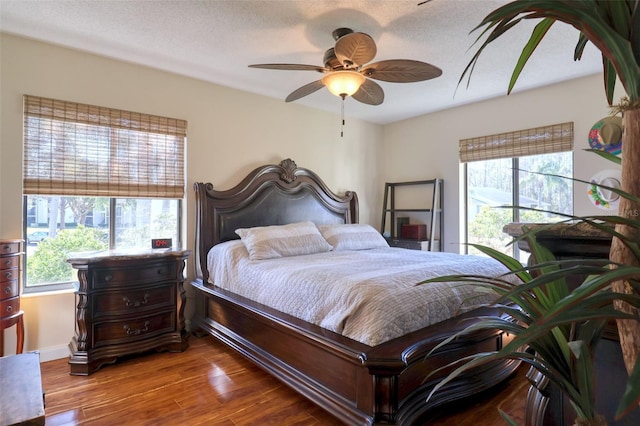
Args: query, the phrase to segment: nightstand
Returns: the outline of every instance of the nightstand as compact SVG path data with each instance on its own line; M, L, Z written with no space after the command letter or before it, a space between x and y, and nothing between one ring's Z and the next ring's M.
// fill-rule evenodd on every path
M111 251L71 254L67 261L79 272L76 294L76 326L75 335L69 345L71 353L69 362L71 375L87 375L99 369L102 365L115 362L121 356L141 353L149 350L179 352L188 348L188 337L184 327L184 313L185 297L183 273L185 262L191 251L187 250L162 249L145 251Z
M4 330L15 325L17 337L16 354L23 353L24 337L23 311L20 310L20 285L21 279L20 274L22 253L21 248L23 240L0 240L0 357L4 356Z
M416 250L435 251L441 251L440 247L438 239L434 241L433 248L430 249L430 242L426 240L422 240L406 239L391 237L385 237L385 238L390 246L393 247L403 248Z

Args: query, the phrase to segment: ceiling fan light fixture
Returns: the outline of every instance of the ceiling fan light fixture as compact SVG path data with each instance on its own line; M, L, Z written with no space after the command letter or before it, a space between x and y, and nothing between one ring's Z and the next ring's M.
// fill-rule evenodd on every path
M333 71L325 75L321 80L330 92L336 96L343 97L350 96L357 92L366 79L363 75L355 71L343 71Z

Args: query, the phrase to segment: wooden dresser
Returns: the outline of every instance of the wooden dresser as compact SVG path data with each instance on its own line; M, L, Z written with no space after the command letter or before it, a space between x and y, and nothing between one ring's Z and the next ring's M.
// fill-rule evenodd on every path
M183 273L185 261L191 252L187 250L164 249L137 252L129 251L112 251L72 254L67 261L79 272L76 294L76 326L75 335L69 345L71 353L69 362L71 375L87 375L99 369L102 365L115 362L121 356L140 353L150 350L180 352L188 347L187 335L184 326L184 310L185 298Z
M4 355L4 330L15 325L17 337L16 354L22 354L24 343L24 333L23 312L20 308L20 294L22 250L21 252L23 240L0 240L0 357Z

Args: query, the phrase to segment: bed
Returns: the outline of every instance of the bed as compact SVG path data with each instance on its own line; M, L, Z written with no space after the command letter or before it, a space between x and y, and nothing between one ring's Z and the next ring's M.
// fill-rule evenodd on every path
M470 372L445 386L427 402L426 398L433 386L446 374L446 369L429 377L430 372L468 354L501 348L510 338L499 330L487 330L467 335L452 342L428 357L429 351L442 340L468 325L479 315L501 315L497 310L481 307L393 337L386 336L378 342L345 336L340 330L307 320L244 295L231 286L222 286L214 283L210 252L235 245L239 249L237 230L311 222L319 227L358 223L358 199L355 191L339 195L332 192L318 175L308 169L300 168L289 158L276 165L267 165L256 168L234 187L227 190L216 190L211 183L195 182L196 206L195 278L192 284L196 294L196 307L190 328L208 333L235 350L298 392L350 425L392 424L409 425L425 423L433 408L484 391L508 378L520 364L513 360L504 360ZM408 253L413 250L387 248L394 251ZM215 269L220 281L226 274Z

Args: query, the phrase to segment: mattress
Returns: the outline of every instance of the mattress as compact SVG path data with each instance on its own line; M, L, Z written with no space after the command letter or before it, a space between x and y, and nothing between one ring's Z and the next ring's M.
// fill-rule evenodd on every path
M392 248L334 251L269 259L251 260L248 251L239 239L215 245L208 254L207 261L211 284L250 299L370 346L375 346L408 333L442 321L495 300L496 294L471 283L446 282L417 285L421 281L435 277L454 274L470 274L496 277L508 271L496 260L480 256Z

